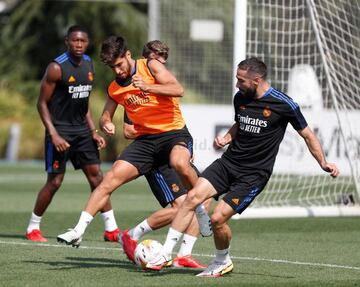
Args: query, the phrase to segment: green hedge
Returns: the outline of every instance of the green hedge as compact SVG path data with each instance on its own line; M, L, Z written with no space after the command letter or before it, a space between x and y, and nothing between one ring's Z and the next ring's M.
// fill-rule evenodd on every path
M13 123L18 123L21 127L21 135L19 149L19 159L42 159L44 155L44 148L43 144L44 134L44 127L40 119L36 106L36 100L30 103L25 99L25 95L10 90L5 88L0 90L0 158L5 158L7 145L9 138L10 128ZM108 146L105 150L101 151L101 156L104 161L113 161L120 152L129 142L122 137L122 109L120 106L113 121L117 124L117 135L113 138L106 138ZM105 101L105 93L95 90L92 94L90 100L91 108L95 124L98 128L98 121L102 111Z

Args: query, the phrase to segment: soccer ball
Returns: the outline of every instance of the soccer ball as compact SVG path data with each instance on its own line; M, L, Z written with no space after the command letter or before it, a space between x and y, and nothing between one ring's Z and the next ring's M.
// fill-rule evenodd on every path
M159 254L162 248L162 244L155 240L147 239L148 240L144 240L138 244L135 250L135 264L143 269L145 269L146 264L154 258Z

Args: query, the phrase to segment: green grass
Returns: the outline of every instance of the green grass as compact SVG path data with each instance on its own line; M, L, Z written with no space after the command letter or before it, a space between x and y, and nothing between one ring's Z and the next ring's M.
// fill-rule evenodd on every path
M303 219L231 220L230 225L233 232L231 251L235 268L233 274L217 279L195 277L198 271L172 268L156 273L142 271L129 263L118 245L113 243L105 243L102 239L103 225L101 219L96 217L88 229L81 247L78 249L56 244L56 235L75 225L89 195L87 182L81 172L75 172L69 167L64 183L45 214L41 227L49 241L45 244L35 244L24 239L25 232L38 190L43 185L46 175L40 164L5 165L1 164L0 172L0 286L182 286L360 286L360 229L359 218L315 218ZM125 229L137 223L159 207L143 179L139 179L116 191L112 197L112 201L119 227ZM194 252L196 258L205 263L210 261L214 248L212 238L200 238L195 245ZM152 233L147 237L164 242L167 228Z

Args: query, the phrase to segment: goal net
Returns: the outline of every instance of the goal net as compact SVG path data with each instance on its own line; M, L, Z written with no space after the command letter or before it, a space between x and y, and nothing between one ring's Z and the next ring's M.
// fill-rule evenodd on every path
M360 130L357 124L360 119L360 82L359 78L360 66L360 39L359 28L360 12L359 1L319 0L272 0L248 1L247 36L247 56L255 56L264 59L270 69L269 80L274 86L288 93L302 108L304 114L308 114L309 122L315 123L313 127L322 142L329 161L337 162L344 161L341 167L343 175L336 180L317 174L316 170L309 172L309 166L316 166L315 162L303 165L291 152L293 157L287 159L294 162L283 165L289 169L274 174L265 191L252 205L260 209L249 211L248 216L260 212L274 216L350 215L359 213L357 208L349 208L359 202L360 182ZM334 122L332 130L324 131L331 126ZM300 141L295 148L302 146ZM261 210L265 207L273 209L267 209Z
M328 161L337 163L340 168L341 176L334 180L323 172L308 151L304 142L294 130L289 126L283 142L280 147L273 175L266 188L246 211L242 217L265 216L319 216L359 215L360 185L360 34L360 1L354 0L247 0L246 57L254 56L263 59L268 67L268 79L272 86L287 93L300 105L311 127L318 136L324 148ZM160 0L159 38L170 44L169 66L185 87L187 98L192 98L194 102L206 103L211 111L215 110L214 105L225 104L231 105L232 73L234 38L234 15L236 1L207 0L172 2L165 0ZM223 23L224 27L222 38L213 40L194 39L190 30L194 19L214 19ZM218 118L223 117L218 107L216 112L207 113L202 109L196 121L200 125L202 116L208 118L193 136L195 140L195 158L201 169L220 154L210 154L209 145L196 150L196 141L201 133L213 122L214 116ZM219 126L227 126L221 120ZM226 118L231 119L231 115L227 114ZM202 166L202 161L207 163Z

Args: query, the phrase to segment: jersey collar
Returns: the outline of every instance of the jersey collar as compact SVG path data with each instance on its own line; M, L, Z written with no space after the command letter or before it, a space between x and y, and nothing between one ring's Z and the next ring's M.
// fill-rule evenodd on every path
M273 88L271 85L270 87L265 93L263 96L264 97L268 96L273 90Z

